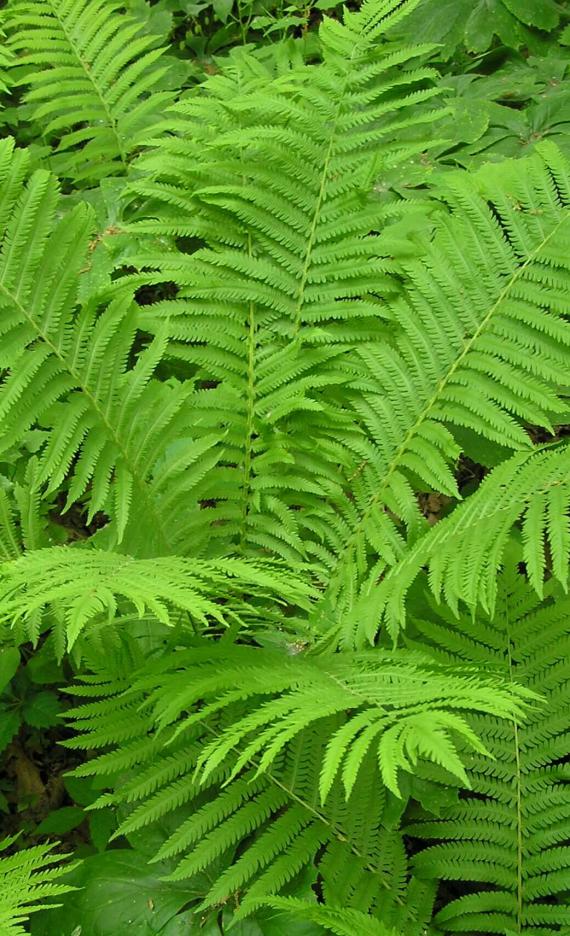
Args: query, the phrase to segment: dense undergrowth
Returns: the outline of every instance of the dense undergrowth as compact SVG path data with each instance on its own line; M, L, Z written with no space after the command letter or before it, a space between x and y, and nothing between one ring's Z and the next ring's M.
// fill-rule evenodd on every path
M420 936L457 933L547 936L570 933L570 447L570 5L554 0L370 0L344 8L332 0L6 0L0 17L0 936L184 936Z

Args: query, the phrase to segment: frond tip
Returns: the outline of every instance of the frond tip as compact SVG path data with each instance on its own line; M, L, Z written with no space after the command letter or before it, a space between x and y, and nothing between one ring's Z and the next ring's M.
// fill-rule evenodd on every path
M58 898L73 890L72 886L62 883L59 879L75 867L77 863L71 865L64 860L69 856L53 853L54 845L38 845L13 852L8 855L0 855L0 931L3 936L24 936L27 931L24 926L31 914L41 909L58 906ZM15 836L0 841L0 852L10 849L16 841Z
M152 37L144 34L140 23L123 10L118 0L14 0L8 6L4 18L9 50L18 69L17 84L29 87L25 99L32 116L48 138L57 141L54 166L61 174L70 176L77 181L96 181L126 170L130 154L140 143L142 137L157 120L172 95L160 87L169 68L162 49L157 49Z

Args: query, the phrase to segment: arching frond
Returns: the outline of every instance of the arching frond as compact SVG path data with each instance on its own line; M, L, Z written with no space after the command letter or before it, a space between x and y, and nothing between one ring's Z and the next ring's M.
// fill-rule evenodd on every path
M339 936L353 936L357 933L361 936L403 936L394 930L385 926L378 920L357 910L338 909L334 907L324 906L297 898L275 897L261 902L266 906L298 915L303 919L312 921L326 926L327 930Z
M205 642L191 649L175 651L126 680L89 678L72 690L86 701L69 713L78 735L67 745L102 751L78 770L83 775L115 776L126 769L127 777L99 803L128 803L132 809L116 834L128 834L185 804L188 816L165 841L156 858L177 858L173 879L183 879L211 865L218 857L239 850L234 860L216 880L204 902L204 908L225 901L234 891L247 892L253 902L281 890L300 870L317 859L326 894L348 906L379 914L387 900L400 905L407 879L405 854L394 824L406 802L394 810L387 788L399 796L398 771L411 769L418 759L433 760L466 781L463 765L456 753L456 738L484 754L476 735L465 727L467 711L488 711L512 718L526 707L528 696L513 686L505 693L497 679L488 680L473 671L434 666L423 656L373 653L357 655L307 657L251 648ZM353 875L346 876L347 864L353 866Z
M532 460L532 441L526 426L539 425L552 432L552 420L563 419L567 409L567 365L570 335L565 296L570 288L570 171L556 149L547 146L538 157L469 176L454 174L446 185L446 197L452 212L439 218L432 241L425 245L424 257L401 261L406 278L400 295L388 302L399 329L393 342L385 341L359 351L365 365L362 397L354 403L374 443L354 481L352 495L358 507L358 521L342 542L342 527L337 534L338 547L331 575L332 602L339 591L363 581L362 606L347 618L340 638L350 644L375 635L377 622L373 623L376 582L392 566L409 570L417 557L419 569L429 554L429 542L433 542L434 582L439 583L437 569L443 568L445 554L436 547L459 517L473 516L491 488L415 543L409 555L402 546L399 518L408 525L408 543L418 538L416 491L427 490L458 497L451 468L459 453L464 430L505 449L527 451ZM461 568L463 546L453 555L457 577L446 598L471 600L476 589L480 598L491 585L501 545L487 530L473 546L481 560ZM398 570L382 584L379 594L399 613ZM557 574L563 574L566 534L554 531L555 538L563 537L559 550L555 543ZM541 577L539 553L534 553L533 581ZM546 522L539 507L532 523ZM523 455L514 457L513 470L527 458ZM563 472L564 454L558 454L559 470ZM527 558L537 549L533 539ZM363 626L362 608L370 623Z
M8 36L8 49L14 56L20 72L16 84L28 87L26 98L29 114L43 129L47 138L57 143L54 164L57 171L78 181L95 181L125 171L130 157L171 99L171 93L160 89L169 67L162 49L157 49L153 37L143 33L141 23L123 11L118 0L10 0L3 20Z
M33 625L40 611L51 608L61 618L65 642L59 652L70 651L80 634L92 620L103 617L110 623L127 609L135 609L140 618L148 614L169 625L182 613L191 626L216 622L223 626L254 623L256 616L254 604L256 597L275 594L277 602L309 606L312 592L301 577L275 563L225 559L211 562L170 557L147 560L88 548L55 547L51 549L35 549L18 558L0 564L0 621ZM265 607L260 615L262 622L268 611Z
M530 583L542 595L545 576L554 575L565 589L568 581L570 549L570 448L566 442L528 453L515 455L493 470L477 491L419 540L381 582L362 598L357 610L364 615L363 627L369 639L373 638L383 618L394 633L405 619L405 596L422 568L427 566L432 592L455 610L462 601L475 609L478 605L492 614L495 609L497 576L514 527L520 525L523 543L523 557Z

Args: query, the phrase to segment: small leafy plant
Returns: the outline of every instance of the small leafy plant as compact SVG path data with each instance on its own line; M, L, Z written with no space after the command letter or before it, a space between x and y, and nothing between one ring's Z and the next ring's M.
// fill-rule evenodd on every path
M568 9L553 0L466 5L425 0L371 0L347 5L193 4L178 0L9 0L1 14L0 115L0 744L6 769L0 800L7 831L0 862L0 931L44 936L255 933L259 936L419 936L456 933L548 936L570 932L569 679L570 425L570 215ZM35 793L26 796L17 759L34 771Z

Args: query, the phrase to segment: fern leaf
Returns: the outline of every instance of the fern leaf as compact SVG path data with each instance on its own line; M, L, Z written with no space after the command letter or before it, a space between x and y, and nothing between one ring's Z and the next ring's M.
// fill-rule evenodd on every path
M366 615L369 637L373 636L383 616L394 632L405 619L405 595L422 567L428 565L432 590L439 600L442 596L453 609L463 601L474 608L478 605L492 614L496 599L496 575L501 566L513 527L522 521L523 555L532 585L541 593L545 574L544 551L547 545L552 555L552 569L563 587L567 587L569 552L570 463L567 444L562 444L509 458L489 475L475 494L416 543L403 559L369 595Z
M436 914L435 923L447 932L509 932L554 934L563 931L570 917L567 895L570 861L567 845L568 834L567 771L563 763L567 749L568 723L568 681L569 601L553 587L541 604L518 571L511 555L501 581L494 619L483 618L486 635L474 620L463 615L457 622L447 619L443 630L435 614L415 623L422 641L447 656L452 645L455 659L473 658L473 638L477 639L478 664L504 671L517 684L530 688L542 698L522 724L517 720L499 723L491 716L471 716L468 721L495 757L493 761L474 753L469 759L467 769L472 793L465 793L454 806L444 808L439 818L427 817L410 825L406 831L424 840L438 840L415 856L416 871L422 876L438 876L445 879L468 880L483 885L468 895L452 900Z
M28 931L23 927L33 913L41 909L59 906L59 898L75 888L58 880L75 866L64 861L69 856L53 854L53 845L37 845L0 856L0 926L3 936L23 936ZM15 837L0 841L0 850L10 849L14 845Z
M190 622L206 624L209 619L225 626L240 619L240 602L244 613L251 621L252 611L248 602L234 599L246 588L251 600L256 592L262 595L274 590L281 600L298 601L307 606L312 593L301 578L294 579L289 569L281 571L277 565L256 563L230 559L214 561L190 560L175 557L149 560L136 560L128 556L87 548L54 547L50 549L35 549L0 566L0 619L11 622L32 619L44 608L58 608L64 613L68 652L92 619L106 615L110 623L130 606L142 617L148 612L165 624L170 624L173 610L186 614ZM226 619L220 599L233 594L230 620Z
M357 467L354 451L363 438L337 392L355 377L347 352L355 340L373 339L384 315L376 294L389 288L388 263L378 250L378 238L370 236L386 219L372 195L377 163L394 158L385 141L400 123L415 120L415 104L437 98L433 70L417 64L427 47L393 48L382 40L383 31L411 5L374 2L365 3L357 15L347 13L344 24L326 19L320 33L324 62L315 67L303 66L277 77L244 57L234 56L229 74L206 81L203 96L179 102L166 117L155 149L139 159L133 190L146 199L143 218L131 230L169 239L175 232L198 238L207 246L188 254L173 250L134 257L141 271L139 282L166 279L179 285L178 299L158 303L143 313L144 326L154 333L169 316L170 352L198 369L199 379L217 385L200 397L201 419L210 429L230 425L222 445L232 467L211 473L210 499L216 501L213 534L243 551L267 550L290 561L302 558L314 538L311 528L330 502L344 499L336 464L349 476ZM334 524L335 511L329 507L327 521Z
M126 170L130 155L140 144L141 138L158 119L162 109L171 99L171 93L160 89L169 68L162 49L157 49L152 37L142 33L141 24L120 9L121 5L113 0L15 0L8 6L4 21L9 40L8 47L20 71L16 84L29 87L26 96L29 112L48 138L57 142L54 165L59 173L72 176L77 182L98 180Z
M322 925L337 936L354 936L355 932L362 936L399 936L395 930L386 927L379 921L372 917L357 910L342 909L320 905L292 897L273 897L263 900L259 900L254 904L269 906L276 910L281 910L301 916L305 920L311 920Z

